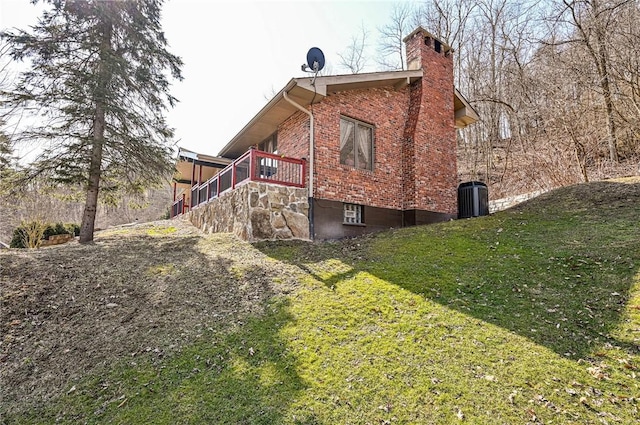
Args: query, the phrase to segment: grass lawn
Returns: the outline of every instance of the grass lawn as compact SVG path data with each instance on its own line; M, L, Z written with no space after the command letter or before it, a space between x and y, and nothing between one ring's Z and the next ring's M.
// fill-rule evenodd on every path
M396 230L338 242L311 243L299 241L238 244L284 276L294 276L297 284L293 291L263 300L264 313L249 316L234 327L212 326L180 350L159 360L148 354L120 359L103 374L87 377L47 404L27 412L14 412L4 418L5 423L113 423L196 424L437 424L460 423L485 424L637 424L640 410L640 183L594 183L561 189L492 216ZM241 275L250 269L227 263L229 274ZM172 234L159 232L156 238L170 238ZM208 245L208 256L217 248Z

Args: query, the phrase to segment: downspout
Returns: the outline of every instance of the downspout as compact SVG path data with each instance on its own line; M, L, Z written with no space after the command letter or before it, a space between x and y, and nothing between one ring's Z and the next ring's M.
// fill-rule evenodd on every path
M309 229L310 239L314 240L314 209L313 205L314 185L314 115L308 110L289 98L286 90L282 91L284 99L295 107L306 114L310 117L309 155L309 187L308 193L309 215Z

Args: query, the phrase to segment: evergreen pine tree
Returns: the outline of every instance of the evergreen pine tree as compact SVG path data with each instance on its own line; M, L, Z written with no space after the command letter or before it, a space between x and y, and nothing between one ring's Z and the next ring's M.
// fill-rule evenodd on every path
M32 125L17 137L18 141L37 141L43 152L31 165L31 176L45 175L57 182L83 185L87 192L80 234L80 243L93 241L96 211L101 183L117 181L135 187L160 183L171 173L172 153L170 144L173 134L164 117L167 108L174 106L176 99L169 94L170 77L181 80L181 59L167 51L167 42L161 29L161 0L41 0L49 6L29 32L22 30L0 34L11 47L10 54L13 59L29 61L29 70L23 73L11 102L33 112Z
M0 119L0 178L4 172L4 171L8 169L10 165L13 152L8 138L3 134L2 129L2 122Z

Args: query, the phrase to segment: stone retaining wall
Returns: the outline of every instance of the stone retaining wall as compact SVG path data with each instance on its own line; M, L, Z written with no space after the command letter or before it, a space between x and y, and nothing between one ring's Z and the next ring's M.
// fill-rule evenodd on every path
M544 190L541 190L533 192L519 195L501 199L489 201L489 212L492 213L504 210L525 201L530 199L536 197L545 192Z
M69 241L74 239L74 235L70 234L60 234L56 235L52 235L47 239L41 241L41 247L56 245L63 244L69 242Z
M258 182L249 182L222 195L206 204L198 206L188 213L189 220L196 226L205 232L212 233L218 232L233 233L243 239L251 242L260 240L281 239L309 239L308 201L306 188L296 188Z

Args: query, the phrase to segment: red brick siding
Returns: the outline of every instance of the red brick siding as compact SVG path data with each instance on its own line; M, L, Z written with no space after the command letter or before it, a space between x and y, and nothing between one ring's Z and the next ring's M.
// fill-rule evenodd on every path
M278 127L278 154L294 158L303 158L309 161L309 137L310 119L308 115L302 112L297 112ZM308 188L308 170L305 178L305 184ZM307 161L307 171L309 164Z
M315 198L402 210L417 209L452 214L457 212L457 173L454 116L453 58L434 51L432 43L425 45L423 33L417 33L407 44L408 60L420 59L425 77L410 86L396 91L392 87L339 92L328 96L313 106L315 126ZM374 170L358 170L350 166L340 164L340 118L341 114L374 125ZM309 159L309 117L299 111L278 128L278 152L283 155Z
M278 154L296 158L308 158L309 154L309 116L302 112L296 112L295 114L278 127Z
M336 93L327 97L320 103L314 106L316 155L315 160L316 179L314 198L325 199L387 208L402 209L402 161L401 157L403 134L407 114L408 92L406 88L398 91L389 87L364 90L354 90ZM341 114L374 126L374 157L373 170L359 170L351 166L340 164L340 118Z
M407 42L407 55L409 63L414 55L419 54L422 59L423 77L417 86L412 87L412 101L421 96L420 106L412 105L410 123L413 118L416 124L413 138L405 144L405 159L413 154L414 189L412 197L410 191L405 192L405 209L418 209L455 214L457 210L457 175L456 142L454 114L453 56L436 52L433 48L433 40L419 33Z
M422 91L422 82L418 81L409 87L408 115L404 131L404 140L402 148L403 174L403 209L416 209L415 194L416 183L413 177L415 173L415 158L414 137L420 115Z

